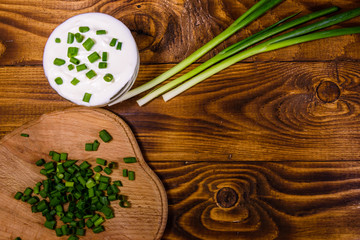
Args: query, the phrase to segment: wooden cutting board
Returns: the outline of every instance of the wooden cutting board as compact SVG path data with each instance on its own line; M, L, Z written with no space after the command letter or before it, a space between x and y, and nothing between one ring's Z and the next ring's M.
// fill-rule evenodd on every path
M155 174L148 166L144 160L138 145L132 132L122 119L105 109L77 107L61 111L45 114L37 120L29 123L12 132L0 140L0 239L13 239L18 236L25 240L32 239L65 239L69 237L56 237L55 232L43 226L45 220L41 213L32 213L29 204L14 199L14 194L18 191L22 191L28 186L33 187L35 183L46 178L39 173L40 167L35 166L35 162L41 158L49 161L48 151L67 152L70 159L85 160L95 165L95 159L99 157L111 161L119 162L119 169L115 169L111 175L112 180L121 180L123 184L121 188L121 194L128 196L132 208L121 208L116 200L111 203L115 213L115 218L107 220L104 224L106 230L99 234L94 234L91 230L87 230L86 236L79 239L130 239L134 240L141 239L160 239L166 226L168 208L166 192L161 182ZM94 141L96 138L101 142L98 151L85 151L85 143ZM102 142L98 136L99 131L105 129L113 136L113 140L107 143ZM123 167L136 172L136 181L130 181L121 175ZM122 157L134 156L138 159L137 163L127 164L123 163ZM29 137L21 137L21 133L29 134Z

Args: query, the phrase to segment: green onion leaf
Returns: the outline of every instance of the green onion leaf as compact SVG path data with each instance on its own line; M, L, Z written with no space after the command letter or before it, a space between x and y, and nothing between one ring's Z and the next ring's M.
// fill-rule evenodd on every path
M100 68L98 69L103 69L107 68L107 63L105 62L100 62L98 66Z
M106 30L97 30L96 33L96 35L103 35L107 33Z
M57 85L59 85L63 84L63 81L61 77L57 77L56 79L55 77L55 81Z
M55 42L57 43L61 43L61 39L59 38L55 38Z
M99 136L104 142L108 142L112 140L112 136L104 129L99 132Z
M68 44L72 44L74 41L74 34L70 32L68 32L67 42Z
M108 52L103 52L102 55L102 61L104 61L104 62L108 60Z
M60 66L65 64L65 60L59 58L55 58L53 64L54 62L54 65Z
M87 57L90 63L92 63L100 59L101 58L99 54L96 52L94 52Z
M78 52L79 49L76 47L69 47L68 50L67 55L69 58L77 56Z
M85 93L83 97L83 101L85 102L89 102L92 95L93 94L87 93ZM92 150L92 145L91 148Z
M81 43L83 41L84 37L84 36L79 33L76 33L75 36L76 41L79 43Z
M111 82L114 78L112 74L108 73L109 74L107 74L102 78L107 82Z
M117 41L117 39L115 38L113 38L110 43L109 45L112 47L114 47L116 45Z
M73 78L71 82L72 85L76 86L76 85L81 81L76 78Z
M86 64L82 64L77 66L76 65L77 72L79 72L87 69L87 68Z
M86 75L89 79L91 79L97 75L95 71L91 70L87 72Z
M70 62L76 64L74 65L78 65L80 62L80 60L74 57L70 57Z
M82 44L84 48L88 51L90 51L93 46L95 43L93 39L89 38L86 40L84 40L86 41Z
M91 29L89 27L85 26L80 26L79 28L79 32L84 33L89 31Z
M118 42L116 46L116 50L121 50L122 48L122 42Z

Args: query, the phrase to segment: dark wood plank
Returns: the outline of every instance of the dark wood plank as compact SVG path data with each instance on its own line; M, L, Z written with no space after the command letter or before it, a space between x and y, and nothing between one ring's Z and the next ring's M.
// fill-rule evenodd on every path
M332 239L341 239L346 240L357 239L360 233L360 229L358 200L360 196L360 171L358 162L343 162L323 163L319 162L255 163L211 163L171 162L166 163L150 163L166 186L169 199L169 216L168 225L163 239L181 239L185 240L200 239Z
M120 1L103 0L99 1L86 0L82 1L42 1L40 5L37 0L3 0L0 5L0 42L4 43L7 49L0 61L0 65L18 65L41 64L43 51L47 38L55 27L72 16L87 12L100 12L109 14L124 22L131 30L138 44L142 63L176 63L183 59L222 31L256 2L255 0L237 1L228 0L214 1L184 1L176 0L158 1L154 0ZM292 61L321 61L337 59L360 60L360 51L357 47L360 36L347 36L329 40L322 40L304 45L292 47L252 58L247 61L267 61L271 60ZM264 28L289 15L300 11L304 14L334 5L341 7L343 11L358 7L360 7L360 2L356 0L320 0L316 1L302 0L287 0L245 28L199 60L204 61L227 46L255 33ZM340 25L344 26L352 26L360 24L360 17Z
M280 62L276 63L248 63L238 64L208 79L189 91L166 103L160 98L140 108L133 99L107 108L125 119L135 133L147 160L152 161L170 161L177 160L200 161L290 161L298 160L311 161L356 160L360 159L359 147L360 143L360 132L358 115L360 70L357 63L346 62L336 63L307 62L301 63ZM35 119L45 112L66 108L74 105L56 95L47 82L40 67L0 67L0 132L2 136L29 120ZM172 65L142 65L136 85L142 84Z

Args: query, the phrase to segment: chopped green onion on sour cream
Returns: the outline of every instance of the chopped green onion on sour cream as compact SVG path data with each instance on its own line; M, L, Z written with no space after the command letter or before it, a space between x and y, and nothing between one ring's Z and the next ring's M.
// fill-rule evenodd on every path
M121 22L115 18L106 14L100 13L85 13L73 17L60 24L51 34L45 46L43 58L43 65L45 74L51 86L58 94L72 102L79 105L90 106L105 106L116 100L131 88L137 76L139 68L139 54L136 43L129 29Z

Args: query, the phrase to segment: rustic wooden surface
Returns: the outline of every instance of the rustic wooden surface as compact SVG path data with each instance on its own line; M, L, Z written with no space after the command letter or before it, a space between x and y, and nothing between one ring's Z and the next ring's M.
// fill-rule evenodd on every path
M77 107L45 114L38 119L30 122L15 130L0 140L0 173L1 177L0 186L3 190L0 194L1 203L0 218L0 239L15 239L18 235L25 239L59 239L52 230L47 229L43 226L45 218L40 214L32 214L29 204L14 200L14 194L19 191L23 191L28 187L33 187L38 182L43 180L43 176L39 172L39 168L34 163L40 159L50 160L49 151L67 152L69 159L79 160L79 163L86 161L95 166L97 157L118 162L118 168L114 169L111 175L113 181L118 180L122 181L123 185L120 189L121 194L127 196L132 208L120 208L118 201L111 202L111 206L114 210L115 218L107 220L104 224L107 230L100 237L105 240L118 239L161 239L166 225L168 213L168 206L166 193L163 184L156 175L148 166L144 160L135 138L129 127L117 116L103 109L95 109ZM98 136L100 129L111 130L112 140L107 143L102 142ZM96 152L84 150L85 143L94 141L96 138L100 143L99 148ZM136 174L134 182L122 177L122 169L134 170ZM137 163L125 164L121 159L131 156L136 157ZM94 234L91 230L87 230L86 239L98 239L99 235ZM26 133L30 137L22 137L20 133ZM64 235L61 239L65 240L69 237Z
M359 239L360 147L360 35L355 35L311 42L256 56L235 65L210 78L189 91L166 103L159 98L143 107L138 107L134 98L107 109L124 118L135 134L145 159L164 183L169 201L168 224L162 239ZM0 138L25 123L51 111L64 109L74 105L58 96L49 86L44 76L41 65L43 48L50 33L60 23L75 14L94 11L107 13L123 21L132 31L140 50L141 66L136 86L152 79L181 60L224 29L257 1L253 0L192 1L188 0L113 1L107 0L62 1L12 0L0 0L0 41L7 48L0 60ZM203 62L230 44L250 35L284 17L302 10L301 15L336 4L343 11L360 6L360 2L356 0L286 0L198 61ZM359 26L359 17L339 26Z

